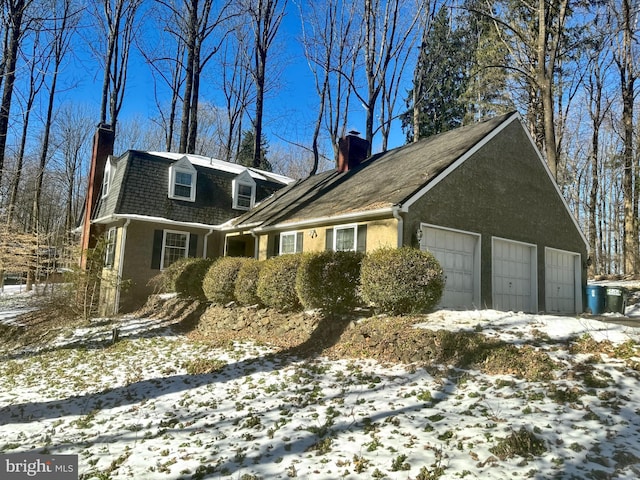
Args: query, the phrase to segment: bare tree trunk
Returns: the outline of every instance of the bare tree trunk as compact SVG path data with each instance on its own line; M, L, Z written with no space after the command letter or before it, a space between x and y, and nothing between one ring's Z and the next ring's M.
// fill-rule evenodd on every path
M281 23L284 17L287 0L257 0L250 4L248 11L254 32L254 43L252 73L256 90L255 111L253 120L254 134L253 166L257 168L261 165L261 147L263 143L263 123L267 62L269 51L274 41Z
M78 15L72 12L72 0L53 0L53 6L51 10L54 14L52 25L49 30L51 34L51 52L52 62L51 83L49 87L49 94L46 118L45 119L39 166L36 177L36 182L32 212L32 229L34 233L40 232L39 225L43 177L48 159L50 138L58 77L60 66L68 50L70 44L71 28Z
M2 56L4 61L3 82L4 86L0 103L0 186L2 184L7 136L9 124L9 118L16 77L16 68L18 57L18 53L25 28L25 11L31 5L31 0L6 0L6 7L9 20L7 24L8 36L8 42Z
M633 54L634 31L632 6L629 1L623 0L620 5L621 9L619 21L622 38L618 50L618 54L615 59L619 72L622 102L623 146L623 165L624 169L622 181L623 197L623 216L624 220L623 239L623 268L625 274L638 273L638 221L634 214L634 183L635 178L634 137L634 92L637 75L635 70Z
M36 97L42 87L44 80L44 68L40 68L37 58L39 47L39 32L36 32L33 43L32 56L32 61L30 65L30 73L29 92L27 96L24 110L22 128L21 138L16 160L15 174L12 179L9 191L10 195L9 204L7 208L7 224L10 229L13 222L15 208L18 201L19 188L21 180L27 139L31 113Z
M569 0L560 0L556 6L557 12L554 16L548 10L553 7L547 5L547 0L538 0L538 15L537 60L535 66L536 82L541 98L543 121L544 143L546 158L548 165L553 176L557 181L558 165L558 150L557 146L554 116L554 71L559 60L558 54L564 32L567 10Z
M101 28L98 32L98 38L88 43L96 56L104 62L104 69L100 113L100 123L108 122L115 133L120 109L123 103L128 67L128 57L136 28L135 19L142 0L100 0L102 7L102 13L98 12L99 6L93 3L94 13L97 21ZM100 45L106 38L106 45L104 51L100 51L94 44Z

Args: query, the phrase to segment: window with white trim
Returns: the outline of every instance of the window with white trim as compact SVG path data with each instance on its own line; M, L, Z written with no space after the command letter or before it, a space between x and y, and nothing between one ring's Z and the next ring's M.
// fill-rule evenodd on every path
M279 249L280 255L287 254L291 254L295 253L302 252L303 232L284 232L280 234L280 247Z
M366 253L367 235L367 223L361 224L353 224L330 227L326 229L325 238L325 250L340 251L356 251Z
M163 237L162 255L161 262L161 269L165 269L178 260L188 256L189 242L189 233L187 232L174 231L165 229Z
M197 173L195 169L186 158L184 158L170 166L169 173L169 197L173 199L195 202L196 188Z
M357 225L352 225L350 226L343 226L334 228L334 251L356 251L357 247Z
M114 264L115 252L116 240L117 228L113 227L108 230L106 238L105 251L105 257L104 264L106 268L112 268Z
M102 190L101 198L105 198L108 195L111 181L111 170L112 170L110 158L108 158L106 162L104 171L103 175Z
M256 193L256 183L246 170L239 175L232 181L233 197L233 209L248 210L254 206Z

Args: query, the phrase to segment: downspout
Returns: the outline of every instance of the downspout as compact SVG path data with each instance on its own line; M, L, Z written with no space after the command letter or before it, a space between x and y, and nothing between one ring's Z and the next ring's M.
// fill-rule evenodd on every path
M215 229L211 228L208 233L205 234L203 242L203 249L202 258L207 258L208 241L208 237L215 231L213 230Z
M400 207L395 205L392 209L392 213L393 217L397 220L398 224L397 229L397 238L398 242L397 247L400 248L403 246L404 236L404 220L400 213Z
M254 257L257 261L259 258L259 237L257 233L256 233L254 229L250 230L250 233L254 239Z
M120 245L120 250L119 259L117 280L116 287L116 292L114 308L114 314L118 313L120 304L121 282L123 272L124 260L125 249L127 233L127 228L131 221L131 219L127 219L124 224L122 228L122 233Z

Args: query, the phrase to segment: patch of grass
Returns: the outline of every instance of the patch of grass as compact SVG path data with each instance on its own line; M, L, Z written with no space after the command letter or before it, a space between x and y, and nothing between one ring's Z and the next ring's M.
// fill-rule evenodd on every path
M488 450L496 456L501 460L505 460L517 456L528 458L541 455L548 451L544 441L531 432L528 431L524 426L518 431L514 431L508 436L499 440L497 444Z
M557 403L575 403L579 401L582 396L587 393L577 387L570 387L562 388L552 383L546 395Z
M205 374L218 373L222 371L227 365L224 361L215 359L197 358L199 359L190 360L183 363L182 367L186 370L189 375L200 375Z
M402 454L401 454L392 460L391 471L397 472L398 471L405 471L410 469L410 465L406 462L407 456L408 455Z
M308 447L306 451L315 451L317 456L324 455L332 451L332 446L333 440L331 437L327 437L322 439Z

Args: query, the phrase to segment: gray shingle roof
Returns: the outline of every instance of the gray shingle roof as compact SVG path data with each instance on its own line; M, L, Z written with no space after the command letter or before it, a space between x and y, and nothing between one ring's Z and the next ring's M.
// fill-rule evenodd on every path
M232 221L232 225L237 228L260 226L264 227L284 223L295 222L367 211L400 205L411 197L500 125L517 114L513 112L492 119L439 134L414 143L372 156L355 169L342 173L332 170L302 180L281 190L251 211Z
M243 211L232 209L232 181L239 173L247 169L239 165L218 161L205 162L202 158L189 159L198 173L196 187L196 202L190 202L168 198L169 166L185 155L156 153L137 151L129 151L112 162L112 179L108 195L100 199L92 217L96 219L107 218L112 215L134 215L166 219L174 221L219 225L239 215ZM286 184L288 178L255 169L249 169L250 174L256 182L256 202L265 198Z

